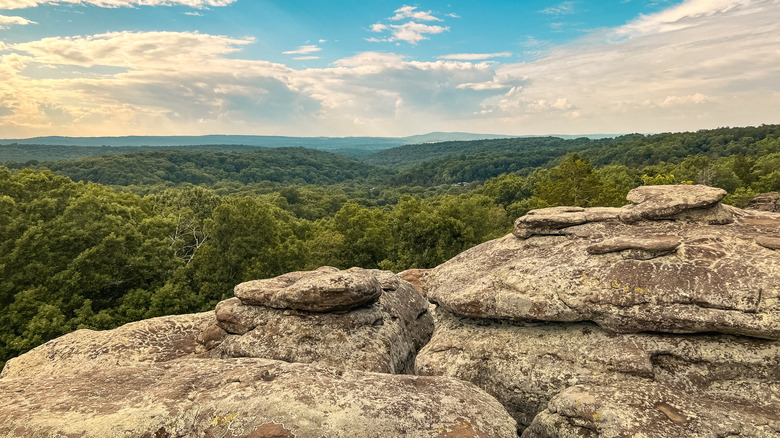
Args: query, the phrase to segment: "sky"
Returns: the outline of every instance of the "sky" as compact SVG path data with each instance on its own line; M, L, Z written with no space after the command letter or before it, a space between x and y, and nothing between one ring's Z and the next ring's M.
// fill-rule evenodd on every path
M50 136L196 135L221 134L309 136L405 136L438 131L519 135L656 133L780 123L780 0L502 0L496 1L276 0L0 0L0 139Z

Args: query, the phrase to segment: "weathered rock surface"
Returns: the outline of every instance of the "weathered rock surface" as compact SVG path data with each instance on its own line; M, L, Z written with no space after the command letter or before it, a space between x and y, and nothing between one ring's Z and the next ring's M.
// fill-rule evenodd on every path
M752 199L746 208L747 209L774 212L780 213L780 192L767 192L755 196L753 200Z
M364 285L376 286L380 293L377 300L371 304L345 311L325 313L321 311L284 310L262 305L249 305L244 298L244 283L236 288L236 294L242 296L221 302L216 307L216 323L204 330L201 340L203 354L212 358L256 357L306 363L317 362L344 368L390 373L412 373L416 352L428 341L433 331L433 319L428 310L428 301L419 294L412 285L388 271L353 269L342 271L332 268L321 269L310 275L294 273L263 281L269 284L287 283L293 277L300 278L293 283L297 296L312 296L330 287L334 277L337 284L346 285L341 295L352 296L360 293L348 290L352 286L365 291ZM350 280L356 273L358 280Z
M420 294L424 296L425 292L427 289L427 277L431 270L432 269L421 269L417 268L415 269L409 269L398 273L398 276L412 284Z
M103 331L79 330L50 341L16 358L9 360L0 374L0 378L30 377L39 376L55 376L63 372L71 372L75 369L86 370L138 364L164 362L194 354L201 347L197 340L203 328L215 322L213 311L198 314L167 316L130 323L113 330Z
M438 305L436 333L417 358L416 367L418 374L452 376L474 383L499 399L531 437L703 436L775 436L780 433L773 413L780 413L780 253L774 247L780 235L780 214L736 209L720 204L724 191L701 186L661 186L636 188L628 197L635 204L616 209L559 207L534 211L516 221L513 234L472 248L429 272L425 285L427 298ZM568 397L574 385L591 395L596 402Z
M629 195L637 204L617 209L599 209L557 208L531 212L517 221L514 234L474 247L429 272L426 284L428 299L455 313L469 317L507 319L518 321L593 321L605 328L618 332L650 331L680 333L715 332L780 340L780 252L774 249L774 239L780 237L780 214L741 210L719 204L723 190L697 186L652 186L635 189Z
M545 409L549 400L568 387L579 384L610 385L622 382L654 382L681 392L708 394L712 397L727 396L734 388L760 386L758 382L773 382L780 385L780 342L735 336L701 335L692 336L647 333L617 334L603 329L592 323L522 323L506 321L464 318L439 310L436 331L430 343L423 348L417 358L416 368L419 375L446 375L474 383L498 399L523 427L528 426L537 414ZM766 399L780 413L780 399Z
M546 409L536 417L530 427L524 431L522 438L613 437L622 436L664 438L693 437L744 437L767 438L780 436L780 387L777 383L729 386L716 395L698 392L691 393L670 388L659 383L646 383L622 382L606 386L578 385L567 389L552 399Z
M227 359L178 359L162 363L151 363L99 368L84 373L76 369L54 376L43 374L28 378L2 378L0 383L0 436L7 437L234 437L256 438L271 437L516 437L515 423L498 402L473 385L453 379L380 374L252 358Z
M372 303L378 299L382 292L382 288L374 274L367 270L359 268L354 268L344 271L331 267L323 267L313 271L301 271L291 272L271 279L257 280L241 283L234 288L234 295L245 304L263 306L280 309L292 309L313 312L324 312L346 310Z

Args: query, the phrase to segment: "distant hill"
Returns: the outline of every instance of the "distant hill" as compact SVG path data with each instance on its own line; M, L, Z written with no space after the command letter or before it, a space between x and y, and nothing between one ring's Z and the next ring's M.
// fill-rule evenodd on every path
M311 184L326 185L355 180L372 181L389 177L389 172L337 154L305 148L268 148L252 147L252 152L219 152L183 151L167 148L124 154L90 157L72 160L45 161L38 163L9 163L11 168L31 167L37 169L48 169L77 181L88 181L108 185L134 185L177 184L184 183L212 185L218 183L232 182L243 184L266 182L286 184Z

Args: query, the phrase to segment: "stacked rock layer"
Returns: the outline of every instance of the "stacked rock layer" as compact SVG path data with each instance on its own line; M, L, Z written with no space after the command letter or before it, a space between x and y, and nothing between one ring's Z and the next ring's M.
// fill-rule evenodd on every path
M498 398L525 430L523 437L584 436L777 436L780 432L780 245L775 245L780 231L780 214L735 209L721 204L725 191L703 186L648 186L635 189L628 195L633 204L622 208L582 208L560 207L533 211L516 221L513 234L472 248L426 274L426 297L439 305L437 328L432 340L418 355L416 367L419 374L453 376L476 384Z

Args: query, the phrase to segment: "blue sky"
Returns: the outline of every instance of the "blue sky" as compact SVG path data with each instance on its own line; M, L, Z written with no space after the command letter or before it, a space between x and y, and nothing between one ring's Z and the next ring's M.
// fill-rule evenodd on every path
M359 136L401 136L436 131L462 131L510 134L576 134L674 131L780 122L780 0L448 1L405 2L401 1L131 0L0 0L0 138L46 135L164 135L237 134Z

